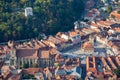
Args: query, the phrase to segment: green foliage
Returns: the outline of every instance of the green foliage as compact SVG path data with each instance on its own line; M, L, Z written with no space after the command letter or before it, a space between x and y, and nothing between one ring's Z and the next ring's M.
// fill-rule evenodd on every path
M119 14L120 14L120 11L116 12Z
M59 65L60 67L60 63L56 63L57 68Z
M118 76L116 77L120 78L120 67L115 70L114 69L114 73Z
M33 76L35 75L29 74L23 74L22 77L22 79L37 79Z
M106 11L108 14L112 11L112 7L111 6L107 6Z
M40 33L44 33L48 35L50 34L54 34L58 32L59 31L65 31L69 30L73 28L73 22L76 20L80 19L82 11L84 10L84 4L85 0L4 0L0 1L0 37L0 42L8 41L9 40L13 40L26 39L39 37ZM34 16L28 17L28 18L24 16L24 9L27 7L31 7L33 8L33 12Z
M31 66L35 68L39 66L38 65L37 63L33 63L35 64L31 64L33 65Z
M24 62L22 67L25 68L29 68L29 64Z
M120 7L120 4L118 4L118 7Z

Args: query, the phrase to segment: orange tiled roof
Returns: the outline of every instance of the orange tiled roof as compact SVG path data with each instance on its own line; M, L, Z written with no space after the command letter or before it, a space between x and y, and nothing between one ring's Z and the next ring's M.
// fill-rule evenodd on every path
M52 48L51 50L50 48L50 53L53 54L58 54L60 52L54 48Z
M58 39L52 36L49 36L48 40L54 43L54 44L58 44L62 42Z
M114 15L116 18L120 19L120 14L116 12L118 12L118 10L114 10L114 11L110 13L110 16Z
M85 42L82 46L83 49L94 49L93 44L89 42Z
M51 41L45 40L41 42L47 46L50 46L49 42Z
M81 37L82 36L87 35L85 33L78 29L75 30L75 31L78 35L79 33Z
M100 20L102 21L96 22L102 25L104 25L104 21Z
M102 27L107 27L105 26L109 27L111 27L109 26L115 23L111 21L101 21L103 20L99 21L96 23Z
M5 71L8 71L9 70L9 66L2 66L2 68L1 69Z
M4 80L8 80L12 75L12 74L9 70L5 72L3 76Z
M77 36L78 34L74 31L69 31L69 36L74 37L72 36Z
M95 23L91 23L91 26L97 27L99 26Z
M115 23L111 21L105 21L106 24L111 25Z
M38 52L38 49L17 49L16 52L18 54L15 54L19 57L29 58L27 57L31 58L38 58L38 54L37 56Z
M21 74L16 74L18 75L13 75L7 80L20 80L21 76Z
M86 68L87 72L97 72L96 64L95 60L96 61L94 56L89 56L91 57L87 57L86 62Z
M82 28L82 32L86 34L90 34L96 32L94 29L88 28Z
M114 31L119 32L120 32L120 28L113 28Z
M40 56L42 58L50 58L50 52L48 51L41 51Z
M23 68L22 73L27 74L34 74L38 72L42 72L44 70L41 68L26 68L28 69L24 69Z
M66 40L57 36L55 38L61 41L61 43L68 42Z

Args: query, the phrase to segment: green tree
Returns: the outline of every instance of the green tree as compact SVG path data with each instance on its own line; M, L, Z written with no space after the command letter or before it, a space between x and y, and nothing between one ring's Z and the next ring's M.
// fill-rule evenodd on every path
M120 67L115 70L114 69L114 73L118 76L116 77L120 78Z
M59 31L67 31L71 29L73 29L73 22L81 18L81 14L84 9L84 4L86 0L4 0L0 1L0 30L2 34L0 34L0 37L2 37L2 39L0 39L0 42L2 42L6 41L10 39L10 40L15 39L13 40L23 39L32 38L36 38L36 37L40 38L40 33L44 33L48 35L51 34L55 34ZM34 15L29 17L25 17L24 13L24 9L27 7L32 7L33 9L33 13Z
M22 77L22 79L37 79L33 76L35 75L29 74L23 74Z
M119 14L120 14L120 11L116 12Z
M31 66L35 68L39 66L38 65L37 63L33 63L35 64L31 64L33 65Z
M25 61L23 64L23 68L29 68L29 66L28 62L26 63Z
M107 6L106 11L108 13L110 13L112 11L112 7L111 6Z

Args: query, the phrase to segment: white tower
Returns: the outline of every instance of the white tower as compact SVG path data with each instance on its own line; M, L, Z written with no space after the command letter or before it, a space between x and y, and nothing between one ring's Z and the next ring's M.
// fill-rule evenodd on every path
M33 16L33 11L31 7L27 7L26 9L25 7L25 15L26 17L31 16Z

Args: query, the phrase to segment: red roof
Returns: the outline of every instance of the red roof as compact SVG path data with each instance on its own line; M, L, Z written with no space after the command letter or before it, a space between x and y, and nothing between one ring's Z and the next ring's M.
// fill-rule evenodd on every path
M36 49L17 49L16 51L17 55L16 53L17 57L18 57L29 58L27 57L32 58L38 58L38 50Z
M111 12L110 16L112 16L112 15L119 19L120 19L120 13L119 15L118 10L113 10L115 11Z

